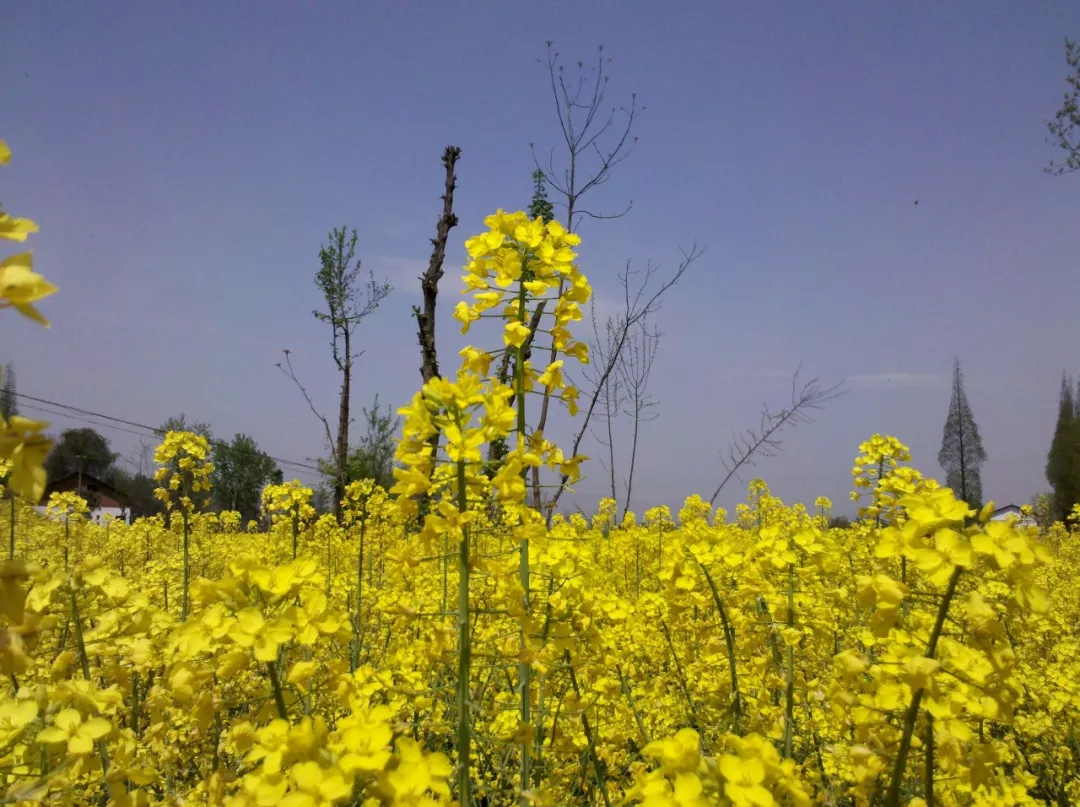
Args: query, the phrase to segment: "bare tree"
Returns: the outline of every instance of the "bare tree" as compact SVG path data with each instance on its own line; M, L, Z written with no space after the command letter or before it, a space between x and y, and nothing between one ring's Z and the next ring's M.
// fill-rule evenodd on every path
M630 134L639 111L634 93L629 106L608 107L606 99L608 76L605 69L612 61L604 56L602 45L598 48L595 75L590 83L585 76L584 62L578 61L578 79L568 81L558 55L548 40L546 65L553 99L566 152L566 163L560 171L555 165L555 148L551 150L545 166L537 157L535 145L531 144L536 169L561 199L559 205L565 212L565 227L574 233L582 216L598 219L618 218L630 211L632 202L621 212L605 214L582 207L581 201L588 192L607 181L613 168L631 154L636 138ZM546 301L541 301L534 312L529 325L530 334L525 343L526 360L531 354L532 342L546 308ZM535 430L541 432L546 428L551 398L549 389L543 392L540 415ZM532 477L533 507L541 508L539 469L534 467ZM557 354L553 345L547 362L554 361ZM585 163L589 157L596 157L595 163L590 169ZM564 290L560 282L559 295Z
M328 418L319 412L306 388L299 380L291 363L291 350L283 348L284 362L279 362L275 365L297 386L315 417L322 423L326 440L326 447L335 461L333 465L333 472L336 479L342 479L340 468L337 464L337 454L332 430Z
M790 406L777 413L773 412L767 404L763 404L758 428L747 429L742 435L734 435L726 457L722 459L726 473L709 501L713 507L720 493L731 478L736 477L741 468L756 465L756 459L776 456L781 447L780 433L784 428L812 422L811 413L822 409L825 404L845 393L841 389L843 381L823 390L817 379L813 379L799 388L798 383L800 368L794 374L792 380L792 396Z
M624 310L614 320L610 346L602 362L593 362L595 370L591 377L582 421L573 443L570 456L577 455L607 385L617 368L619 359L633 331L662 308L664 295L683 278L688 268L705 252L694 242L689 250L682 250L682 259L673 272L650 289L651 282L660 274L660 266L648 263L640 282L632 289L633 279L638 273L628 260L625 270L618 277L623 290ZM549 521L568 483L569 475L561 474L546 511ZM534 501L539 501L538 473L533 474Z
M659 416L654 408L657 403L648 391L652 368L658 347L661 334L656 328L651 330L643 317L627 340L618 362L618 376L625 386L627 408L624 413L632 419L632 433L628 474L626 482L626 496L622 516L624 520L630 509L637 449L641 425Z
M565 210L566 229L575 232L581 217L600 219L618 218L630 211L632 202L621 212L604 214L582 207L581 198L594 188L608 181L612 169L629 156L638 139L630 135L635 119L645 109L637 107L636 94L632 94L629 106L607 107L606 93L609 76L606 71L612 60L604 56L602 45L598 49L594 80L589 81L585 78L583 61L577 61L578 77L568 83L557 52L552 50L552 42L548 41L546 62L551 90L566 151L566 165L560 170L555 167L555 148L551 149L545 165L537 158L534 144L530 144L537 170L541 171L546 181L563 200L558 204ZM586 155L595 156L597 161L591 170L583 165Z
M315 318L330 325L332 333L331 345L333 359L342 377L340 392L336 438L332 436L328 420L318 412L306 390L297 379L289 358L289 351L285 351L286 365L277 364L299 387L312 410L324 425L334 467L334 516L340 519L341 501L347 481L352 373L355 360L363 354L353 350L353 336L360 323L374 312L392 289L388 281L376 281L373 271L369 272L367 280L361 280L361 261L356 258L357 233L355 229L350 233L343 227L330 231L327 245L320 247L320 267L315 276L315 282L326 302L326 311L312 311Z
M594 417L604 429L607 435L600 435L590 426L591 435L606 449L607 461L601 458L600 462L609 476L611 499L617 502L616 470L614 424L620 412L624 397L618 374L610 375L601 383L600 376L615 346L618 324L610 315L606 320L604 338L601 337L596 314L596 302L594 297L589 310L594 335L589 344L590 364L583 367L582 373L590 387L601 390L599 410ZM599 372L594 368L601 368Z

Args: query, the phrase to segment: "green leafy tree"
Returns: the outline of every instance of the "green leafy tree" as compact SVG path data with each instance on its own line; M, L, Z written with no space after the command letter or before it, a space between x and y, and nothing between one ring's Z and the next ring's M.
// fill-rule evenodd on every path
M1051 161L1045 169L1048 173L1059 176L1080 169L1080 46L1077 42L1066 39L1065 44L1066 61L1070 71L1066 77L1066 90L1062 106L1057 112L1054 119L1046 123L1050 135L1049 142L1066 154L1064 162L1058 163Z
M111 451L109 441L92 428L78 428L63 431L46 460L45 467L49 478L54 479L80 472L93 476L104 481L108 476L118 455Z
M319 249L320 267L315 276L315 282L326 302L326 311L313 310L314 318L330 325L332 330L332 357L342 377L336 438L332 440L328 421L320 415L326 429L333 457L334 477L333 513L340 519L341 505L348 474L351 385L354 362L360 354L354 352L353 342L354 332L361 322L375 311L391 290L389 282L377 282L372 271L365 282L361 277L361 262L356 256L357 233L355 229L349 234L344 227L331 230L327 244Z
M939 463L946 473L946 485L954 490L958 497L974 508L979 509L982 505L981 465L986 461L986 453L964 389L963 377L959 357L954 362L952 393L941 446L938 457Z
M1053 490L1053 517L1060 520L1068 516L1074 504L1080 502L1080 413L1070 380L1063 374L1059 397L1059 413L1047 459L1046 476Z
M245 521L257 518L260 510L260 493L263 487L274 479L277 466L273 459L260 449L254 439L245 434L236 434L231 442L217 441L213 443L211 460L215 466L211 479L213 498L219 509L237 511Z
M0 414L5 420L19 413L17 404L16 385L16 377L13 365L7 364L3 371L3 385L0 389Z
M212 430L209 424L204 422L189 422L183 412L178 415L168 418L157 430L161 436L170 431L185 431L200 435L204 437L211 442L213 441L213 435Z
M378 395L376 394L372 408L364 408L365 426L365 433L361 438L361 444L350 453L348 470L350 481L370 479L388 491L394 484L393 470L398 428L401 422L388 405L384 414L380 412Z
M84 474L109 482L118 455L111 451L108 440L92 428L78 428L63 431L45 462L45 470L49 479L54 480L73 474ZM97 506L97 495L85 489L79 489L79 493L92 508Z
M384 412L380 411L379 398L376 394L372 408L363 408L365 432L360 439L360 445L352 447L348 455L347 482L352 482L370 479L388 491L394 484L393 470L398 428L400 427L400 418L394 415L392 408L388 406ZM332 482L335 474L334 462L327 460L319 460L319 467L325 477Z

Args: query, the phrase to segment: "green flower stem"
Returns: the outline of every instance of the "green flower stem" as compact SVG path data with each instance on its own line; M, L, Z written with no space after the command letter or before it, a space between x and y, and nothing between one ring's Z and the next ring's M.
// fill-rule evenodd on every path
M517 406L517 418L516 427L519 445L524 445L526 437L526 424L524 348L520 345L516 348L515 377L515 402ZM524 726L530 723L531 690L531 665L527 660L519 663L520 721ZM530 586L529 541L523 537L519 545L519 577L523 593L523 607L527 618L530 611ZM529 801L524 793L530 789L532 773L530 752L527 743L521 746L520 766L521 806L527 807ZM517 315L519 323L524 324L526 311L526 289L523 282L519 281ZM520 649L525 652L527 646L527 636L523 626L520 635Z
M78 605L76 589L72 587L71 596L72 618L80 663L85 680L89 682L91 680L89 664ZM110 762L107 748L103 740L97 740L97 744L103 772L108 772Z
M459 546L458 567L459 575L458 628L459 636L458 659L457 701L458 801L461 807L472 807L471 791L470 749L471 741L471 707L469 695L471 670L471 640L469 628L469 585L470 581L469 560L469 536L467 528L463 528ZM463 458L457 461L458 511L464 513L467 509L466 465Z
M186 622L189 610L190 561L190 525L188 512L185 507L182 511L183 535L183 581L182 598L181 621Z
M700 568L710 588L713 599L717 609L724 635L728 657L736 735L742 736L742 702L738 679L736 663L734 630L730 625L724 605L714 581L708 570L701 562L697 561Z
M793 756L794 692L794 646L789 639L787 651L785 706L784 757L790 760ZM790 562L788 566L787 615L787 627L790 629L794 627L794 588L795 564ZM795 551L793 540L789 540L789 551Z
M350 671L355 672L359 665L362 622L362 598L367 509L367 501L365 497L362 506L360 520L360 530L357 563L357 582L355 600L355 609L353 625L353 638L350 665Z
M266 665L272 687L275 702L280 718L284 720L288 721L288 714L280 681L277 670L276 663L267 661Z
M890 783L884 799L884 807L900 807L900 791L922 698L924 690L920 687L914 694L905 715L901 739L891 776ZM961 566L955 566L948 582L924 655L927 659L933 659L953 597L963 570Z

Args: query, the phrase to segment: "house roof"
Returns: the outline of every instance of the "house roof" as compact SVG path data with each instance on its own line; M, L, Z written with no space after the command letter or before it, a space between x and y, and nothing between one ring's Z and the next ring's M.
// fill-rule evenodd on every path
M127 503L127 496L116 489L108 483L84 472L81 475L81 482L82 488L106 494L117 501L123 503ZM46 500L50 494L58 489L69 489L73 487L77 487L80 479L80 473L74 472L63 476L48 480L43 497ZM69 485L73 480L76 485Z

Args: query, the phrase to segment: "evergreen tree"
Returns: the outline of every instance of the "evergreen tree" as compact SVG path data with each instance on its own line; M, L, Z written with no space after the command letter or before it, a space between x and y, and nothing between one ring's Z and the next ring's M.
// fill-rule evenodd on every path
M552 203L548 199L545 173L539 168L533 172L532 177L534 184L534 191L529 210L529 214L532 218L541 217L546 224L554 218L554 211Z
M1068 516L1073 506L1080 502L1080 407L1073 394L1073 387L1069 378L1063 372L1059 398L1059 413L1047 460L1046 477L1053 489L1053 518L1060 520Z
M16 395L16 378L13 366L9 364L3 369L3 385L0 389L0 415L6 420L13 416L18 414L18 409Z
M938 457L939 463L946 473L946 484L964 501L971 507L978 509L982 506L981 466L986 459L986 454L964 390L963 379L959 357L954 362L952 394L941 447Z

